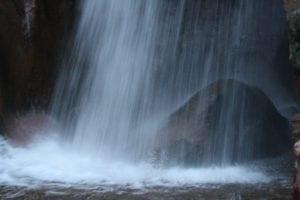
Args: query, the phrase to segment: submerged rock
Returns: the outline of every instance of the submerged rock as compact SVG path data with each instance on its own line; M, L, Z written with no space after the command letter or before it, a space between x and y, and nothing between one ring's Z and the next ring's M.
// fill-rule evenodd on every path
M228 164L275 156L289 149L290 145L290 129L288 121L279 114L273 104L265 94L258 89L237 81L231 80L220 80L206 87L195 94L180 108L169 117L165 125L161 130L158 138L159 144L156 150L156 158L163 163L169 165L175 164L190 165Z

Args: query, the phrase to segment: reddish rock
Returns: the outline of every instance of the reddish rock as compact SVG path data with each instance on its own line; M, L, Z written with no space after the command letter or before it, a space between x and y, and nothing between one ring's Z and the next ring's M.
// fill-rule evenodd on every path
M22 145L20 146L26 145L30 143L36 139L47 136L54 133L56 128L56 124L54 120L50 117L49 116L44 114L31 113L25 115L14 117L7 121L7 126L5 127L6 131L6 135L10 142L16 145Z

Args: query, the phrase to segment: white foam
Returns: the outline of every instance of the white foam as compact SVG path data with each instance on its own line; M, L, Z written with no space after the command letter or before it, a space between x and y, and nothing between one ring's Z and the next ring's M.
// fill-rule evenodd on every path
M268 182L272 179L261 172L245 167L239 166L235 166L220 168L217 167L192 169L172 168L167 169L163 168L155 168L149 164L145 164L134 165L122 162L110 162L75 153L68 150L59 143L54 140L41 141L27 148L18 148L10 146L2 139L0 139L0 151L2 155L0 158L0 184L11 185L20 185L37 186L44 183L55 183L66 186L79 185L116 185L136 188L156 186L177 186L188 185L211 184L244 183L251 183Z

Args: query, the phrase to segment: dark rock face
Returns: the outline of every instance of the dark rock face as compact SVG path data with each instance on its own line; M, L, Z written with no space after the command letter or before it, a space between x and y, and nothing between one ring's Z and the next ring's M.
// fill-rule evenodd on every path
M300 70L300 8L289 14L289 26L290 40L291 60L293 65L296 69Z
M163 163L168 164L197 165L224 164L248 161L254 159L264 158L277 155L289 149L290 145L290 128L287 120L281 116L268 98L258 89L233 80L223 80L214 83L201 90L188 100L183 106L170 116L164 128L162 128L159 138L160 143L156 153L159 158Z
M4 0L0 2L0 62L1 67L0 76L3 103L3 107L11 113L18 111L25 111L32 108L43 109L47 107L52 92L55 72L55 65L59 58L58 55L59 50L62 46L67 44L67 40L73 23L74 0L27 0L23 1L9 0Z

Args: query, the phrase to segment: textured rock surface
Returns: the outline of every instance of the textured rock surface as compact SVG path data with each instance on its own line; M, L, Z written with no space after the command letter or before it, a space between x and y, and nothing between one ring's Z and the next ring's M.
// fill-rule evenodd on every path
M290 148L290 128L287 120L280 115L267 96L258 89L233 80L225 80L215 82L197 93L185 103L182 107L169 117L167 124L161 131L160 146L158 151L164 162L170 163L194 165L217 163L227 158L222 157L224 152L224 141L227 139L233 143L226 144L233 147L225 147L230 150L226 153L230 162L241 162L249 160L277 155L286 151ZM238 98L233 97L238 94ZM231 114L232 109L235 111Z

